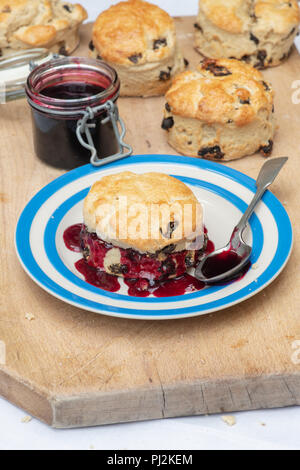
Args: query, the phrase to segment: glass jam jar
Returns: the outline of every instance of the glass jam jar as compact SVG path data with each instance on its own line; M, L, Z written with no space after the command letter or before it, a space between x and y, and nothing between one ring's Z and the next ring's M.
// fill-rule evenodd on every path
M28 78L26 86L26 95L32 111L34 146L37 156L44 162L52 166L63 169L71 169L89 163L91 159L91 147L94 147L94 161L101 165L101 161L112 156L116 159L129 155L132 149L121 141L125 131L124 126L121 121L123 131L121 137L118 128L118 111L116 103L119 95L120 84L116 71L102 61L84 58L69 57L55 59L34 68ZM80 133L78 129L85 115L84 123ZM126 154L123 153L123 145L128 150Z

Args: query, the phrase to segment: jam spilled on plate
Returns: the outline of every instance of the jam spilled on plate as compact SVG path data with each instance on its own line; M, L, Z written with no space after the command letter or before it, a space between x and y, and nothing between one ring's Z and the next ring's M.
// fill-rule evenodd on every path
M128 295L136 297L147 297L151 295L158 297L169 297L182 295L200 290L204 288L205 284L189 274L185 273L177 278L160 281L153 281L146 279L123 279L124 283L128 286ZM109 292L118 292L120 288L119 277L108 274L88 264L88 262L83 258L75 263L76 270L84 276L86 282ZM81 240L80 234L85 225L77 224L66 229L63 235L64 242L67 248L72 251L78 253L82 251ZM215 250L214 243L208 239L207 246L204 255L207 255ZM242 278L250 268L247 264L247 269L240 273L238 279ZM213 271L213 267L210 267L210 275ZM216 272L218 272L218 266L215 266ZM204 233L208 234L206 228Z
M99 270L88 265L84 258L83 258L75 263L76 270L84 276L86 282L107 291L112 292L118 292L120 288L120 284L117 277L106 273Z
M118 248L119 256L114 253L116 247L112 244L104 240L99 239L97 235L88 231L84 225L80 233L81 244L81 249L83 256L87 261L89 265L102 271L106 271L105 266L109 266L109 270L111 274L129 279L147 279L153 281L162 281L162 279L177 278L186 273L187 269L195 266L198 261L199 257L203 255L206 245L206 238L204 248L199 250L184 250L177 252L175 244L171 244L159 252L151 254L140 253L130 248Z
M67 248L72 251L77 252L81 252L81 242L80 235L82 228L82 224L75 224L66 229L63 235L64 242Z
M150 295L157 297L168 297L177 296L192 292L198 291L204 288L205 284L189 274L185 273L185 274L179 277L174 279L170 279L163 281L157 281L153 283L145 279L137 279L139 280L131 279L124 279L125 284L129 287L128 291L128 295L138 297L147 297Z

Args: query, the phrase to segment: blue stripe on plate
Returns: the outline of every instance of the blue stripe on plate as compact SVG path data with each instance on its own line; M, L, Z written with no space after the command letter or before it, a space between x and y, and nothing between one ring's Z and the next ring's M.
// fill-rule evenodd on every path
M174 316L179 317L223 308L257 292L270 283L283 268L288 260L292 247L293 236L290 220L284 208L275 196L268 190L264 196L264 202L271 212L277 224L279 240L277 249L274 258L268 267L257 280L239 291L224 298L198 306L174 309L173 308L156 311L140 311L131 309L116 307L91 301L71 293L54 282L43 272L33 257L30 246L30 229L36 213L49 197L67 184L84 176L98 172L102 173L99 169L87 164L61 176L42 189L26 206L19 219L16 231L16 247L21 263L28 274L42 287L57 297L80 307L103 313L122 315L133 317L163 317ZM197 167L229 178L255 192L255 180L233 169L214 162L178 156L155 155L130 156L123 160L106 166L105 168L114 168L126 165L132 165L156 162L170 164L170 172L174 163Z
M56 234L60 223L66 214L75 205L85 198L90 188L86 188L65 201L52 215L47 224L44 235L44 247L49 260L58 272L75 285L91 292L98 294L100 289L102 295L109 298L134 302L140 302L141 298L132 297L125 295L108 292L88 284L68 269L61 259L57 251L56 242ZM187 184L192 185L208 190L230 202L242 212L246 210L247 204L242 200L232 193L222 188L210 183L192 178L186 177L176 177ZM253 248L250 262L255 263L258 259L262 251L264 238L262 226L256 214L253 214L250 224L253 240ZM157 298L153 297L147 298L143 298L143 303L168 303L197 298L223 290L225 286L211 286L206 289L185 295L184 297L178 296L163 298Z

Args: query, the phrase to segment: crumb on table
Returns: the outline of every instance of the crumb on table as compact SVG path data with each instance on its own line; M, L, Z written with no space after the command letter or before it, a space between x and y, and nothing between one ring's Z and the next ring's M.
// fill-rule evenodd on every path
M34 315L30 313L26 313L25 318L26 320L31 321L35 319L35 316Z
M32 421L32 417L30 416L26 416L22 418L21 421L23 423L30 423L28 422Z
M225 415L227 416L222 416L222 420L229 426L234 426L236 423L236 419L235 417L230 415Z

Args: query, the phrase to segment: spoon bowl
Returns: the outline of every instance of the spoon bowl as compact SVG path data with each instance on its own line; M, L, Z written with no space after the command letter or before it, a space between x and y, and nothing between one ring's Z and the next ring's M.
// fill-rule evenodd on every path
M224 247L214 251L200 261L196 269L196 277L200 280L208 284L211 284L220 282L233 280L243 269L248 263L253 249L243 241L242 237L238 237L240 238L238 246L233 247L232 240Z
M239 275L246 266L249 261L252 251L252 247L245 242L242 237L244 231L251 216L266 190L273 182L283 166L289 157L280 157L282 158L270 159L262 167L256 182L257 190L249 206L239 222L234 229L230 239L227 245L213 252L206 256L201 260L196 268L195 273L196 278L203 282L210 284L233 280Z

